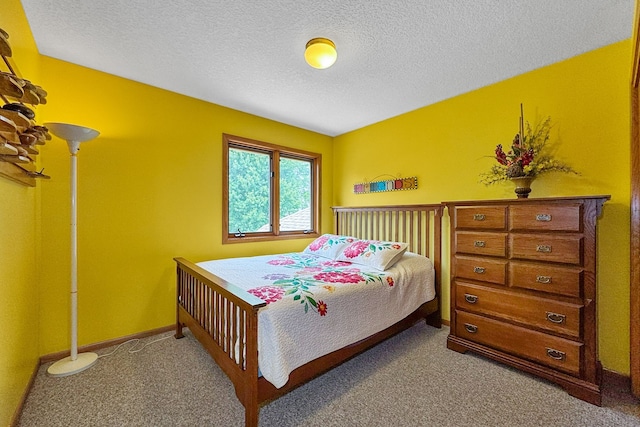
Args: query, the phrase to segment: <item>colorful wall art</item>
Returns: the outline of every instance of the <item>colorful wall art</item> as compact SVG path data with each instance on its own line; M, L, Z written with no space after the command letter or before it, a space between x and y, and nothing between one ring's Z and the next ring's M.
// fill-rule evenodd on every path
M363 183L354 184L354 193L357 194L392 191L418 189L418 182L417 177L411 177L409 178L401 178L383 181L379 181Z

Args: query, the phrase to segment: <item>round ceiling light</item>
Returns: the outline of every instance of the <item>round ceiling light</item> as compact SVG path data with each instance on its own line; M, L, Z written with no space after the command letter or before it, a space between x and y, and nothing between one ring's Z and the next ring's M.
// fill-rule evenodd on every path
M337 53L335 45L331 40L324 38L315 38L306 43L305 56L306 62L311 66L317 69L324 69L328 68L334 64L337 58Z

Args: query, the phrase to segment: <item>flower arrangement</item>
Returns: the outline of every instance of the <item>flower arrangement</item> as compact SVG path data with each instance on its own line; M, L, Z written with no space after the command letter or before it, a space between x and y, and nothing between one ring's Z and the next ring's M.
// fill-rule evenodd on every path
M552 126L550 117L532 127L527 121L525 128L521 115L520 131L515 137L509 151L505 152L501 144L496 145L494 158L498 164L494 164L489 172L480 175L480 182L487 185L520 177L527 177L534 178L542 174L550 172L560 172L578 174L572 167L554 158L552 147L548 145L550 138L550 131Z

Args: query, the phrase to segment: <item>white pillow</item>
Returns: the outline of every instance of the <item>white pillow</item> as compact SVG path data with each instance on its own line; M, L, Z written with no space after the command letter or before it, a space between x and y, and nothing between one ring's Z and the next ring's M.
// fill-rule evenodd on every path
M334 260L341 253L344 248L348 246L357 239L353 237L330 234L325 234L313 240L303 251L303 253L318 255L324 257Z
M371 240L357 240L345 247L336 259L338 261L345 261L368 266L384 271L393 266L403 255L407 249L408 243L379 241Z

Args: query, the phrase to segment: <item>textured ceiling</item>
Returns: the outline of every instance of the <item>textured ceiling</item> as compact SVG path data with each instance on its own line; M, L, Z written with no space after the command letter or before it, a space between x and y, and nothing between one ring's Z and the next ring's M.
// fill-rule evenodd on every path
M635 0L225 0L21 0L41 54L331 136L335 136L630 37ZM304 62L303 54L306 42L313 37L331 38L338 48L338 61L328 70L314 70Z

